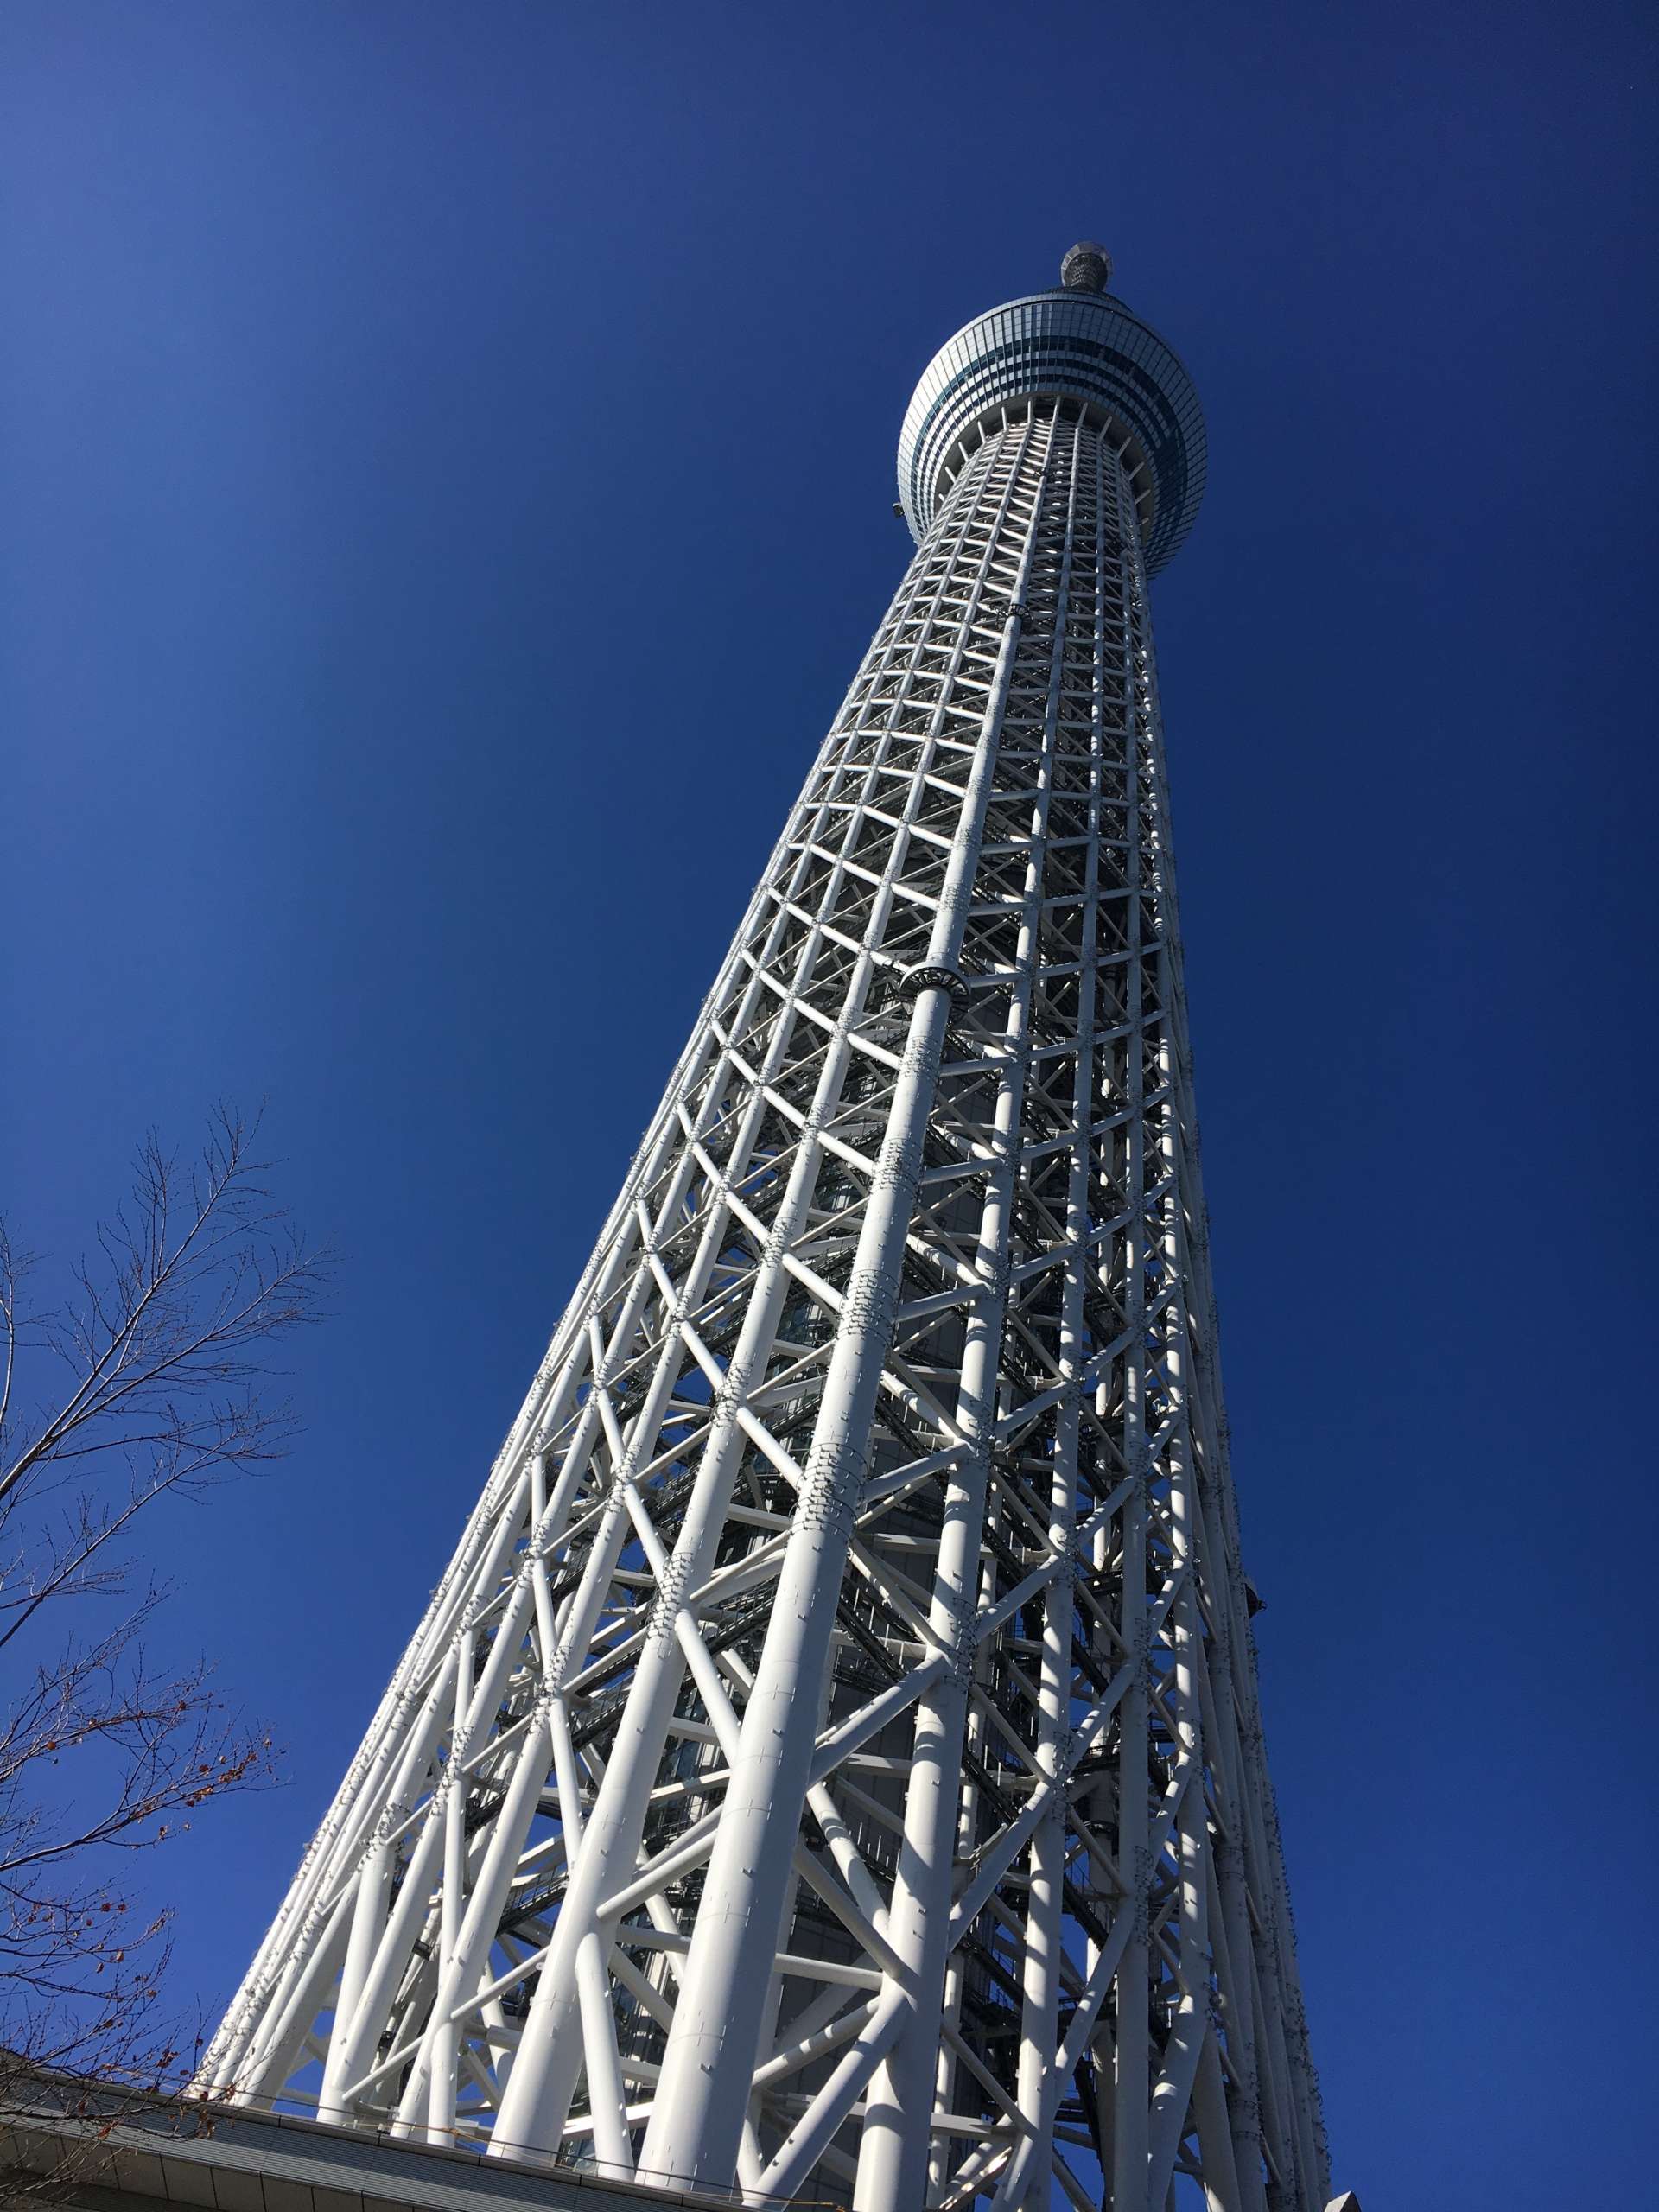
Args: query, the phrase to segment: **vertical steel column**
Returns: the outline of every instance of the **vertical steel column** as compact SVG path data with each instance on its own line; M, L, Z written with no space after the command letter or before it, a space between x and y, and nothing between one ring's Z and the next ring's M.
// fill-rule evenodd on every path
M761 1997L743 1942L751 1927L775 1942L788 1863L779 1846L804 1796L813 1740L793 1722L801 1707L814 1711L866 1464L868 1434L897 1300L899 1265L916 1199L922 1151L957 973L1040 514L1046 464L1037 480L989 694L925 961L910 976L913 1009L874 1183L865 1212L841 1329L823 1388L800 1505L760 1665L745 1710L743 1731L641 2163L643 2172L706 2180L731 2172L749 2093Z
M1036 966L1047 788L1037 791L1013 988L990 1136L992 1157L974 1265L984 1287L969 1314L957 1404L957 1426L967 1448L946 1492L930 1618L934 1636L953 1656L950 1674L918 1704L904 1835L887 1931L912 1979L893 2044L879 2065L868 2101L860 2148L858 2199L873 2212L915 2204L925 2192L931 2082L940 2044L962 1754L976 1648L972 1625L979 1606L981 1554L1004 1323L1006 1268L1023 1111L1032 976ZM1052 754L1057 724L1078 447L1074 439L1068 457L1044 743ZM1017 606L1029 602L1036 554L1046 536L1044 503L1055 478L1051 464L1038 488L1015 595ZM1018 632L1007 641L996 710L1001 719ZM1058 436L1058 410L1050 418Z

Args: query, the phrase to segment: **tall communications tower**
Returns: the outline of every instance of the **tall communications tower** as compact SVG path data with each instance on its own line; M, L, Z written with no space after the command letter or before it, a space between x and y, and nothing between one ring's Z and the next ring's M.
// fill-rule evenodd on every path
M1066 254L1059 286L994 309L951 338L922 375L899 437L899 493L918 549L815 763L481 1500L209 2055L203 2083L337 2122L650 2181L876 2212L965 2207L1317 2212L1327 2171L1261 1722L1221 1392L1147 585L1190 531L1205 480L1205 430L1190 378L1164 341L1110 293L1108 257L1087 244Z

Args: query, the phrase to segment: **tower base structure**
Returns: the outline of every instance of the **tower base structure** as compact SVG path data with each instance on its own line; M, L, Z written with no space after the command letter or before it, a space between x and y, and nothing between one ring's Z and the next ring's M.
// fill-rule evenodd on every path
M48 2202L64 2212L160 2212L164 2206L213 2207L216 2212L734 2212L733 2194L654 2186L553 2164L486 2158L480 2148L442 2147L397 2139L388 2132L333 2126L289 2113L204 2103L196 2098L128 2091L44 2071L0 2101L0 2206Z
M0 2206L49 2203L62 2212L160 2212L162 2207L213 2208L213 2212L734 2212L736 2195L651 2185L540 2163L486 2159L480 2152L416 2145L380 2131L334 2127L287 2113L209 2104L196 2097L123 2089L42 2069L12 2082L0 2100ZM797 2197L792 2212L844 2212L843 2200ZM1357 2195L1344 2191L1325 2212L1362 2212Z

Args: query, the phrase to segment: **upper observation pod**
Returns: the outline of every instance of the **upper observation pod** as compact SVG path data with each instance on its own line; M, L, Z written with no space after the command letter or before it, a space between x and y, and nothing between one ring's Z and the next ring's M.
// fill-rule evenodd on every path
M923 374L907 410L899 443L898 479L901 509L916 538L922 537L963 464L994 424L1020 416L1034 398L1071 398L1120 441L1139 511L1145 565L1149 574L1162 569L1188 534L1201 501L1205 475L1205 434L1195 387L1179 359L1158 334L1108 292L1113 265L1103 246L1081 241L1065 255L1058 287L999 307L969 322L942 347Z

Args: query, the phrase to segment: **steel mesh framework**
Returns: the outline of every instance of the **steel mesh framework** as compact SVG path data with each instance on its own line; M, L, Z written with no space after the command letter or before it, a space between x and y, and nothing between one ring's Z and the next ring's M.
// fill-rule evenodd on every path
M1217 1363L1144 563L1148 470L1130 432L1090 393L1003 395L952 447L949 482L788 823L593 1257L455 1554L210 2054L204 2081L232 2096L289 2099L330 2119L791 2199L893 2212L976 2203L1161 2212L1198 2186L1222 2212L1322 2205L1326 2168L1262 1739Z

